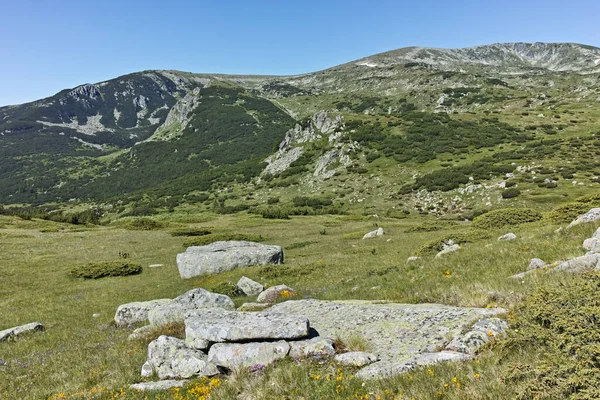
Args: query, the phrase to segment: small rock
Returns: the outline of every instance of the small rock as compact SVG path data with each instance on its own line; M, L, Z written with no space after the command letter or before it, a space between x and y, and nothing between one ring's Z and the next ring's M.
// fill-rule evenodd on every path
M93 318L97 318L101 316L102 315L98 313L94 313L92 316Z
M262 303L273 303L279 299L284 299L288 298L295 297L296 294L294 290L289 287L285 285L279 285L277 286L271 287L260 293L257 299L257 302Z
M15 327L0 331L0 343L5 341L10 338L18 336L24 334L36 332L44 332L44 325L38 322L34 322L24 325Z
M527 271L543 268L547 265L544 261L538 258L532 258L530 262L528 268L527 266Z
M283 341L271 342L231 343L217 343L211 346L208 355L208 361L213 364L230 370L239 367L249 367L259 365L268 365L287 356L291 347L287 342Z
M359 370L355 375L356 378L365 380L382 379L387 378L405 373L415 368L415 363L408 362L378 361L367 366Z
M144 336L155 329L157 327L155 326L150 325L146 325L136 329L128 336L128 340L135 340L140 338Z
M2 359L0 359L0 366L8 366L8 363Z
M154 372L151 364L147 361L142 365L141 372L141 376L144 378L148 378L152 376Z
M134 384L130 385L130 389L138 391L162 391L184 386L190 381L184 380L161 380L163 381L151 382L146 382Z
M157 268L162 267L165 265L163 264L151 264L150 263L149 268Z
M475 354L475 352L489 340L486 334L482 332L478 331L470 331L455 338L446 346L446 350L447 350L469 354Z
M600 239L596 237L586 239L583 243L583 248L588 251L592 253L600 253Z
M248 296L256 296L264 290L264 286L259 283L252 280L244 276L242 276L236 285Z
M516 240L517 238L517 236L513 233L508 233L504 235L503 235L498 238L499 241L507 241Z
M360 287L358 286L354 286L356 287L351 288L352 293L353 292L357 291Z
M406 259L408 260L405 262L409 263L417 261L421 259L421 257L413 256L410 257Z
M195 376L213 376L218 374L219 372L216 366L208 361L206 355L201 351L189 348L183 340L163 335L150 343L148 347L148 364L160 379L181 378L189 378Z
M384 231L381 227L376 230L370 232L364 235L362 239L364 240L366 239L373 238L384 235Z
M339 354L334 357L335 361L341 364L350 366L361 367L372 363L378 361L379 358L374 354L366 352L346 352L348 353Z
M261 311L271 306L271 304L270 303L266 303L248 302L250 303L245 303L241 305L238 309L238 311L248 312L257 311Z
M392 241L391 237L390 239L387 239L386 242L391 242Z
M446 254L452 253L457 251L461 248L460 245L456 244L451 244L453 245L445 245L444 249L438 253L437 253L435 257L438 258L439 258Z
M306 340L289 342L290 346L290 350L289 355L294 358L311 357L317 357L321 358L328 357L333 357L335 354L334 342L330 338L318 337Z

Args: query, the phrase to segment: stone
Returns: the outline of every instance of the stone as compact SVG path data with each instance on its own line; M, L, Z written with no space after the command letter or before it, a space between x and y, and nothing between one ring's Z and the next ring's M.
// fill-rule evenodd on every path
M534 270L531 270L524 272L513 275L508 278L515 279L522 279L531 274L536 271Z
M99 318L101 315L102 314L96 313L95 313L91 316L94 318Z
M24 334L32 333L37 332L42 332L45 330L43 324L39 322L34 322L28 324L15 327L0 331L0 343L8 340L11 338Z
M143 337L154 330L157 327L155 326L150 325L146 325L141 327L134 330L128 337L128 341L136 340Z
M408 260L405 262L409 263L417 261L421 259L421 257L413 256L410 257L406 259Z
M567 227L567 229L568 229L581 224L586 223L594 222L600 219L600 208L594 208L582 215L581 215L571 222Z
M350 300L342 301L325 301L310 299L285 301L274 305L266 312L302 316L309 319L311 328L318 332L320 336L346 338L353 336L361 337L372 353L380 359L376 366L362 373L363 376L379 373L384 375L391 371L402 371L414 364L415 357L423 353L430 353L438 349L443 349L456 337L472 329L475 321L490 319L507 311L501 308L480 308L458 307L435 304L413 304L383 303L375 301Z
M506 332L508 325L506 321L502 319L498 318L486 318L478 321L473 325L472 330L475 331L479 331L485 333L490 337L496 336Z
M441 352L425 353L421 354L414 358L414 363L418 366L423 366L435 364L440 362L451 361L466 361L472 358L470 355L458 352L452 351L439 351Z
M282 264L284 259L282 247L245 241L222 241L203 246L196 246L188 247L186 251L177 255L177 264L181 278L185 279L208 274L216 274L242 267L271 264Z
M151 264L150 263L149 268L157 268L162 267L165 265L163 264Z
M592 237L587 239L583 242L583 248L589 252L594 253L600 253L600 239L596 237Z
M218 309L206 309L191 312L186 315L185 322L186 340L189 345L197 348L197 343L210 342L233 342L255 340L298 339L307 337L309 333L309 321L306 317L271 313L260 313L229 311Z
M210 376L218 375L219 371L218 368L207 360L207 356L203 352L188 347L184 341L179 339L162 335L158 338L150 343L148 347L148 364L160 379L184 378Z
M246 312L253 311L261 311L271 306L273 304L267 303L248 302L250 303L245 303L241 305L238 309L238 311L242 311Z
M174 388L180 388L186 385L190 381L186 380L160 380L162 381L150 382L144 382L130 385L130 389L138 391L161 391L168 390Z
M151 364L147 361L142 365L141 372L141 377L146 378L148 378L152 376L154 372Z
M378 361L379 357L374 354L366 352L349 352L345 353L339 354L334 357L335 361L341 364L350 366L361 367L372 363Z
M4 366L8 366L8 364L5 360L1 359L0 360L0 367Z
M384 231L381 227L376 230L370 232L364 235L362 239L364 240L366 239L373 238L384 235Z
M259 283L252 280L244 276L242 276L236 285L248 296L256 296L264 290L264 286Z
M563 272L580 273L584 273L592 270L597 268L600 261L600 254L589 254L571 259L564 262L549 271L550 272L554 272L559 271Z
M250 367L260 365L268 365L287 356L291 346L285 341L281 341L271 342L232 343L217 343L211 346L208 355L208 361L213 364L231 370L240 367Z
M289 354L291 357L298 358L311 357L324 358L333 357L335 353L334 341L329 338L317 336L317 337L305 340L289 342L290 346L290 350Z
M114 319L118 327L119 326L125 326L132 325L139 322L144 322L148 320L148 315L149 311L159 306L169 303L172 299L160 299L141 302L134 302L120 305L117 310Z
M504 235L503 235L498 238L499 241L507 241L516 240L517 238L517 236L513 233L508 233Z
M235 303L228 296L221 294L213 293L201 288L197 288L189 291L181 295L167 303L153 308L148 314L148 319L151 325L164 325L168 323L183 321L186 312L203 308L218 308L230 310L235 310Z
M456 244L453 244L449 245L444 245L443 250L437 253L435 257L438 258L442 257L444 255L458 251L461 248L460 245Z
M273 303L279 299L285 299L295 297L296 293L293 289L285 285L278 285L269 288L264 291L260 293L257 299L257 302L262 303Z
M528 268L527 266L527 271L543 268L547 265L544 261L538 258L532 258L530 262Z
M475 354L477 350L485 344L489 339L486 333L478 331L470 331L466 333L455 338L446 346L446 350L448 350L468 354Z
M385 361L382 360L371 364L359 370L354 376L360 379L365 380L382 379L387 378L405 373L415 368L416 364L409 362L397 362L385 360Z

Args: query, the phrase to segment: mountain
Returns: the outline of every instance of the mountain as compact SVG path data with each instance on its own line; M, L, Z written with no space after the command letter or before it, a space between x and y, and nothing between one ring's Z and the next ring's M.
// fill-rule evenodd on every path
M600 97L600 48L568 43L505 43L461 49L406 48L380 54L318 72L295 76L240 76L162 71L145 71L94 84L86 84L31 103L0 108L0 204L28 203L35 204L71 201L111 202L167 199L174 206L208 196L223 204L219 191L241 190L232 201L241 208L265 203L267 198L315 193L332 200L335 206L394 209L399 202L410 209L440 213L498 204L503 183L493 179L522 174L516 167L541 169L547 173L543 184L555 183L562 177L586 173L585 184L594 185L594 155ZM520 185L534 184L529 176ZM582 157L571 157L575 148ZM497 189L480 190L486 185Z

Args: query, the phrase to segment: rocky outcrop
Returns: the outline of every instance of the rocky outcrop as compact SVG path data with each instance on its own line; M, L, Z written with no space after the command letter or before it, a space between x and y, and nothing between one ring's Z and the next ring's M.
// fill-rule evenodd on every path
M498 318L492 318L488 319L484 319L479 321L467 332L454 338L446 348L446 350L464 353L467 354L474 354L482 346L492 338L505 332L508 327L506 321Z
M280 299L287 299L292 298L296 296L296 292L291 288L285 285L278 285L269 288L259 294L257 301L260 303L273 303Z
M244 276L242 276L236 285L248 296L256 296L264 290L264 286L259 283L252 280Z
M549 271L550 272L560 272L583 273L591 271L600 269L600 254L590 253L589 254L571 259L564 262Z
M183 279L209 274L214 274L235 269L236 268L256 265L277 264L283 263L283 250L278 246L261 244L252 242L242 241L224 241L220 242L216 242L206 246L198 246L188 247L185 253L181 253L177 255L177 264L179 269L180 275Z
M37 332L44 332L44 325L39 322L34 322L28 324L15 327L0 331L0 343L21 335L26 334Z
M595 222L599 220L600 220L600 208L594 208L592 209L586 213L578 217L567 226L567 229L581 224Z

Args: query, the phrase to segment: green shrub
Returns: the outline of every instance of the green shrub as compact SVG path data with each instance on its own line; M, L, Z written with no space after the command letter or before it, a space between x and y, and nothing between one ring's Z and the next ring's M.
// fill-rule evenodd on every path
M209 291L215 293L226 295L230 297L235 297L244 296L245 294L237 285L231 282L222 282L207 289Z
M590 274L582 277L546 283L538 287L519 304L511 315L511 328L505 337L500 339L495 346L496 350L511 355L535 353L535 357L525 359L517 356L515 360L505 364L502 379L506 384L516 388L517 399L600 399L600 360L597 356L600 352L600 330L597 325L600 320L600 277L596 274Z
M148 218L139 218L127 222L121 225L124 228L130 230L157 230L163 228L164 224L161 223Z
M459 232L449 233L438 238L425 243L415 253L416 256L426 256L435 254L442 250L444 244L451 240L455 243L459 244L470 243L477 240L489 238L491 235L486 231L475 229L465 232Z
M592 208L600 207L600 194L595 194L593 195L589 195L577 198L572 202L566 203L552 210L547 216L553 222L559 224L571 222L580 215L586 213Z
M407 228L405 231L406 233L423 232L429 232L441 230L445 227L441 224L437 224L429 222L425 222L425 223Z
M189 236L193 237L204 236L211 234L212 232L206 229L198 228L182 228L170 231L171 236Z
M501 195L503 199L516 198L514 197L520 196L518 195L522 192L519 189L515 188L510 188L505 190L504 190Z
M267 204L276 204L280 202L280 199L277 197L271 197L267 199Z
M267 239L261 235L250 234L228 233L216 233L193 238L186 240L183 244L184 247L197 246L202 246L210 244L214 242L221 241L242 241L261 242Z
M289 219L289 210L281 207L268 207L260 210L260 214L263 218L270 219Z
M399 219L403 219L407 218L410 213L409 211L405 210L388 209L386 212L385 216L389 218Z
M94 279L111 276L125 276L142 273L142 269L141 265L128 262L118 261L111 262L92 263L72 268L69 273L72 276L77 278Z
M473 227L481 229L497 229L509 226L513 226L525 223L539 221L542 217L541 213L529 208L511 208L509 209L502 209L494 210L479 216L473 220Z

